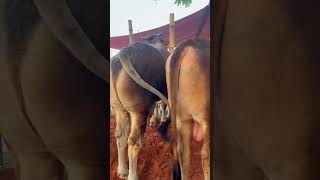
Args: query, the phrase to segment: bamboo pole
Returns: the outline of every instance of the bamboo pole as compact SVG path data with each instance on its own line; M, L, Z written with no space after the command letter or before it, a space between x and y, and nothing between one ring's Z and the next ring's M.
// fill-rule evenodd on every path
M134 43L133 31L132 24L132 20L128 20L129 32L129 42L130 44Z
M175 45L175 28L174 15L172 12L170 15L169 21L170 19L169 30L169 52L172 53L173 53Z

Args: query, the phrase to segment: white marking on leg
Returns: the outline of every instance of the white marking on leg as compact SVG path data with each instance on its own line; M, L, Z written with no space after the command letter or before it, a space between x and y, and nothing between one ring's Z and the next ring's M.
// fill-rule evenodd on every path
M118 165L117 172L119 177L123 178L127 176L128 174L128 169L126 163L125 157L126 153L125 154L126 149L128 136L129 124L129 118L127 114L122 112L121 113L117 113L117 125L115 135L117 140L118 156Z

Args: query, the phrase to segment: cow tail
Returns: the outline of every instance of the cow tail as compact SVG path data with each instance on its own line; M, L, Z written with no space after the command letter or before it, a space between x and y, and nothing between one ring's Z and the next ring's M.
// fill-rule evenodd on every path
M165 122L161 122L160 127L159 125L158 131L161 137L165 142L169 142L169 138L170 139L168 135L168 132L169 126L171 122L171 117L169 117Z
M171 116L172 128L172 140L174 157L173 168L173 179L176 180L180 180L181 178L181 172L177 149L177 123L176 119L177 107L177 94L179 87L179 80L180 70L182 58L180 58L180 56L185 46L181 46L177 47L171 57L170 64L169 75L170 87L169 92L170 90L171 104Z

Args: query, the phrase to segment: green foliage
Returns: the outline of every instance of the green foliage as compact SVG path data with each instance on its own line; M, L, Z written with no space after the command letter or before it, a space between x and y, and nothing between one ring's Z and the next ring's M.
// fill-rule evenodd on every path
M184 5L185 7L189 7L191 5L192 1L193 0L175 0L175 3L178 7L180 5Z
M175 0L175 4L178 6L183 5L186 7L189 7L191 5L192 1L193 0ZM153 0L157 3L159 0Z

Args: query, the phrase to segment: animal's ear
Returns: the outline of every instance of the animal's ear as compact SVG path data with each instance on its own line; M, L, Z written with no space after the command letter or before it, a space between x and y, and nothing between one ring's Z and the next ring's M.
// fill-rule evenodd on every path
M153 40L155 37L155 35L149 35L141 38L144 39L144 40L149 42Z

